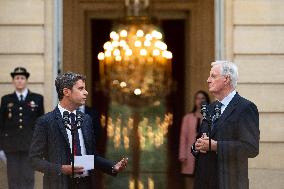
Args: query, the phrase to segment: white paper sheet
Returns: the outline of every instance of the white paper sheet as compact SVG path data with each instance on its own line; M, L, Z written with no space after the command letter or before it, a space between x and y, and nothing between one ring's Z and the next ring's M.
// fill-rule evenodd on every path
M74 163L75 166L80 166L84 167L85 172L86 170L90 170L94 169L94 156L92 155L84 155L82 156L75 156Z

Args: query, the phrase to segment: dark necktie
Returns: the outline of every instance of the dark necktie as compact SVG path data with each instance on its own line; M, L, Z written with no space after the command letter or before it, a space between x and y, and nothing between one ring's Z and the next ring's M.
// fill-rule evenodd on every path
M71 124L71 128L74 129L74 145L73 143L74 153L77 156L83 155L81 153L81 149L79 136L78 129L75 129L76 127L75 114L74 113L70 113Z
M221 109L223 105L220 101L217 101L216 105L216 107L217 105L220 110L220 116L221 114Z
M24 95L20 94L20 102L23 102L24 101L23 96Z

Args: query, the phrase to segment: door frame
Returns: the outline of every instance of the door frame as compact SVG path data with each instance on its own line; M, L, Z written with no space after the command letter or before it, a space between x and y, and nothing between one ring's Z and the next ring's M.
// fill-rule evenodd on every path
M210 62L214 61L215 57L215 28L214 24L215 20L214 15L214 3L210 0L193 0L185 2L176 1L155 1L151 4L153 16L160 18L180 19L182 18L186 20L186 43L185 82L185 101L184 108L186 112L190 111L193 104L193 100L194 92L201 89L207 91L207 85L206 81L210 68ZM91 93L92 82L91 78L91 45L90 41L91 33L90 29L91 19L95 18L110 19L116 19L123 16L124 5L123 1L104 1L70 0L63 0L63 71L72 71L81 73L87 76L87 90ZM93 100L89 98L86 104L91 104Z

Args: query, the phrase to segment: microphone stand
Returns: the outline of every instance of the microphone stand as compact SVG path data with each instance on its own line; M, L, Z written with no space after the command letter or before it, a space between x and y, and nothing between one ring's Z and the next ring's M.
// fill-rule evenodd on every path
M209 116L209 119L206 119L208 124L208 131L209 145L209 151L211 151L211 131L213 123L213 119L211 115L207 115Z
M211 125L212 127L214 123L215 124L216 121L220 118L221 114L221 106L220 108L218 104L216 104L214 108L214 115L212 117L211 121ZM209 137L209 149L211 152L211 137ZM211 133L211 128L209 130ZM215 125L214 126L215 128Z
M81 124L79 120L78 119L82 120L81 119L81 117L78 117L76 123L74 125L70 123L69 119L69 113L67 112L68 116L64 111L63 114L63 119L65 128L69 130L71 133L71 158L72 174L72 178L71 176L72 182L71 189L73 189L75 185L75 176L74 169L75 153L74 145L75 143L75 131L81 128ZM66 117L67 115L68 117ZM70 124L70 128L69 126Z
M203 120L207 121L208 126L208 130L209 144L209 151L211 151L211 129L212 121L212 117L209 113L207 109L207 105L206 104L202 104L201 111L202 117L203 115Z
M214 114L213 116L208 113L207 107L206 105L202 105L201 112L203 116L203 119L207 121L208 125L208 130L209 146L209 151L211 151L211 132L213 124L220 116L221 112L221 110L217 104L214 109Z
M209 151L211 151L211 134L212 122L213 124L212 119L210 119L209 123L208 121L209 132L208 130L209 140Z

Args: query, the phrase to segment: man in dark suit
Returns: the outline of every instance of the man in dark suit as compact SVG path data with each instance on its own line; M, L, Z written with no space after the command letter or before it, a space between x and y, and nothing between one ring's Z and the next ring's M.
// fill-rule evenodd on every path
M216 110L216 103L221 109L221 115L218 120L213 121L211 129L208 125L208 119L203 121L201 127L201 133L199 133L204 135L198 139L193 146L192 152L197 156L198 161L196 169L196 176L195 189L249 189L248 170L248 158L252 158L257 156L259 152L259 115L256 105L248 100L242 97L235 91L237 85L238 73L237 65L227 61L218 61L212 63L212 66L209 77L207 81L209 85L209 90L217 100L208 106L209 114L213 115ZM209 148L209 142L208 133L211 137L211 151Z
M74 132L74 146L73 146L76 156L85 155L94 155L95 162L95 169L100 169L109 174L114 175L125 168L128 160L124 158L116 164L97 155L95 151L95 138L92 124L92 120L89 115L83 113L77 110L81 105L85 104L86 98L88 93L85 88L85 77L79 74L68 72L57 76L55 83L58 96L60 102L56 108L52 111L39 118L36 124L31 146L30 151L30 159L34 169L44 173L43 185L44 189L67 189L73 186L73 188L88 189L92 188L91 183L90 172L84 170L84 168L79 166L75 166L74 171L76 173L74 181L71 178L72 171L71 160L71 148L72 150L71 134L69 130L64 126L63 119L64 112L68 112L71 124L66 125L70 127L81 117L81 128Z
M12 81L15 87L15 92L2 97L0 112L0 134L1 138L0 144L6 155L7 159L7 168L8 184L10 189L34 189L34 172L29 163L28 158L28 153L34 128L35 120L40 116L44 114L43 100L43 96L32 92L27 89L27 82L30 75L25 68L17 67L11 74L13 80Z

